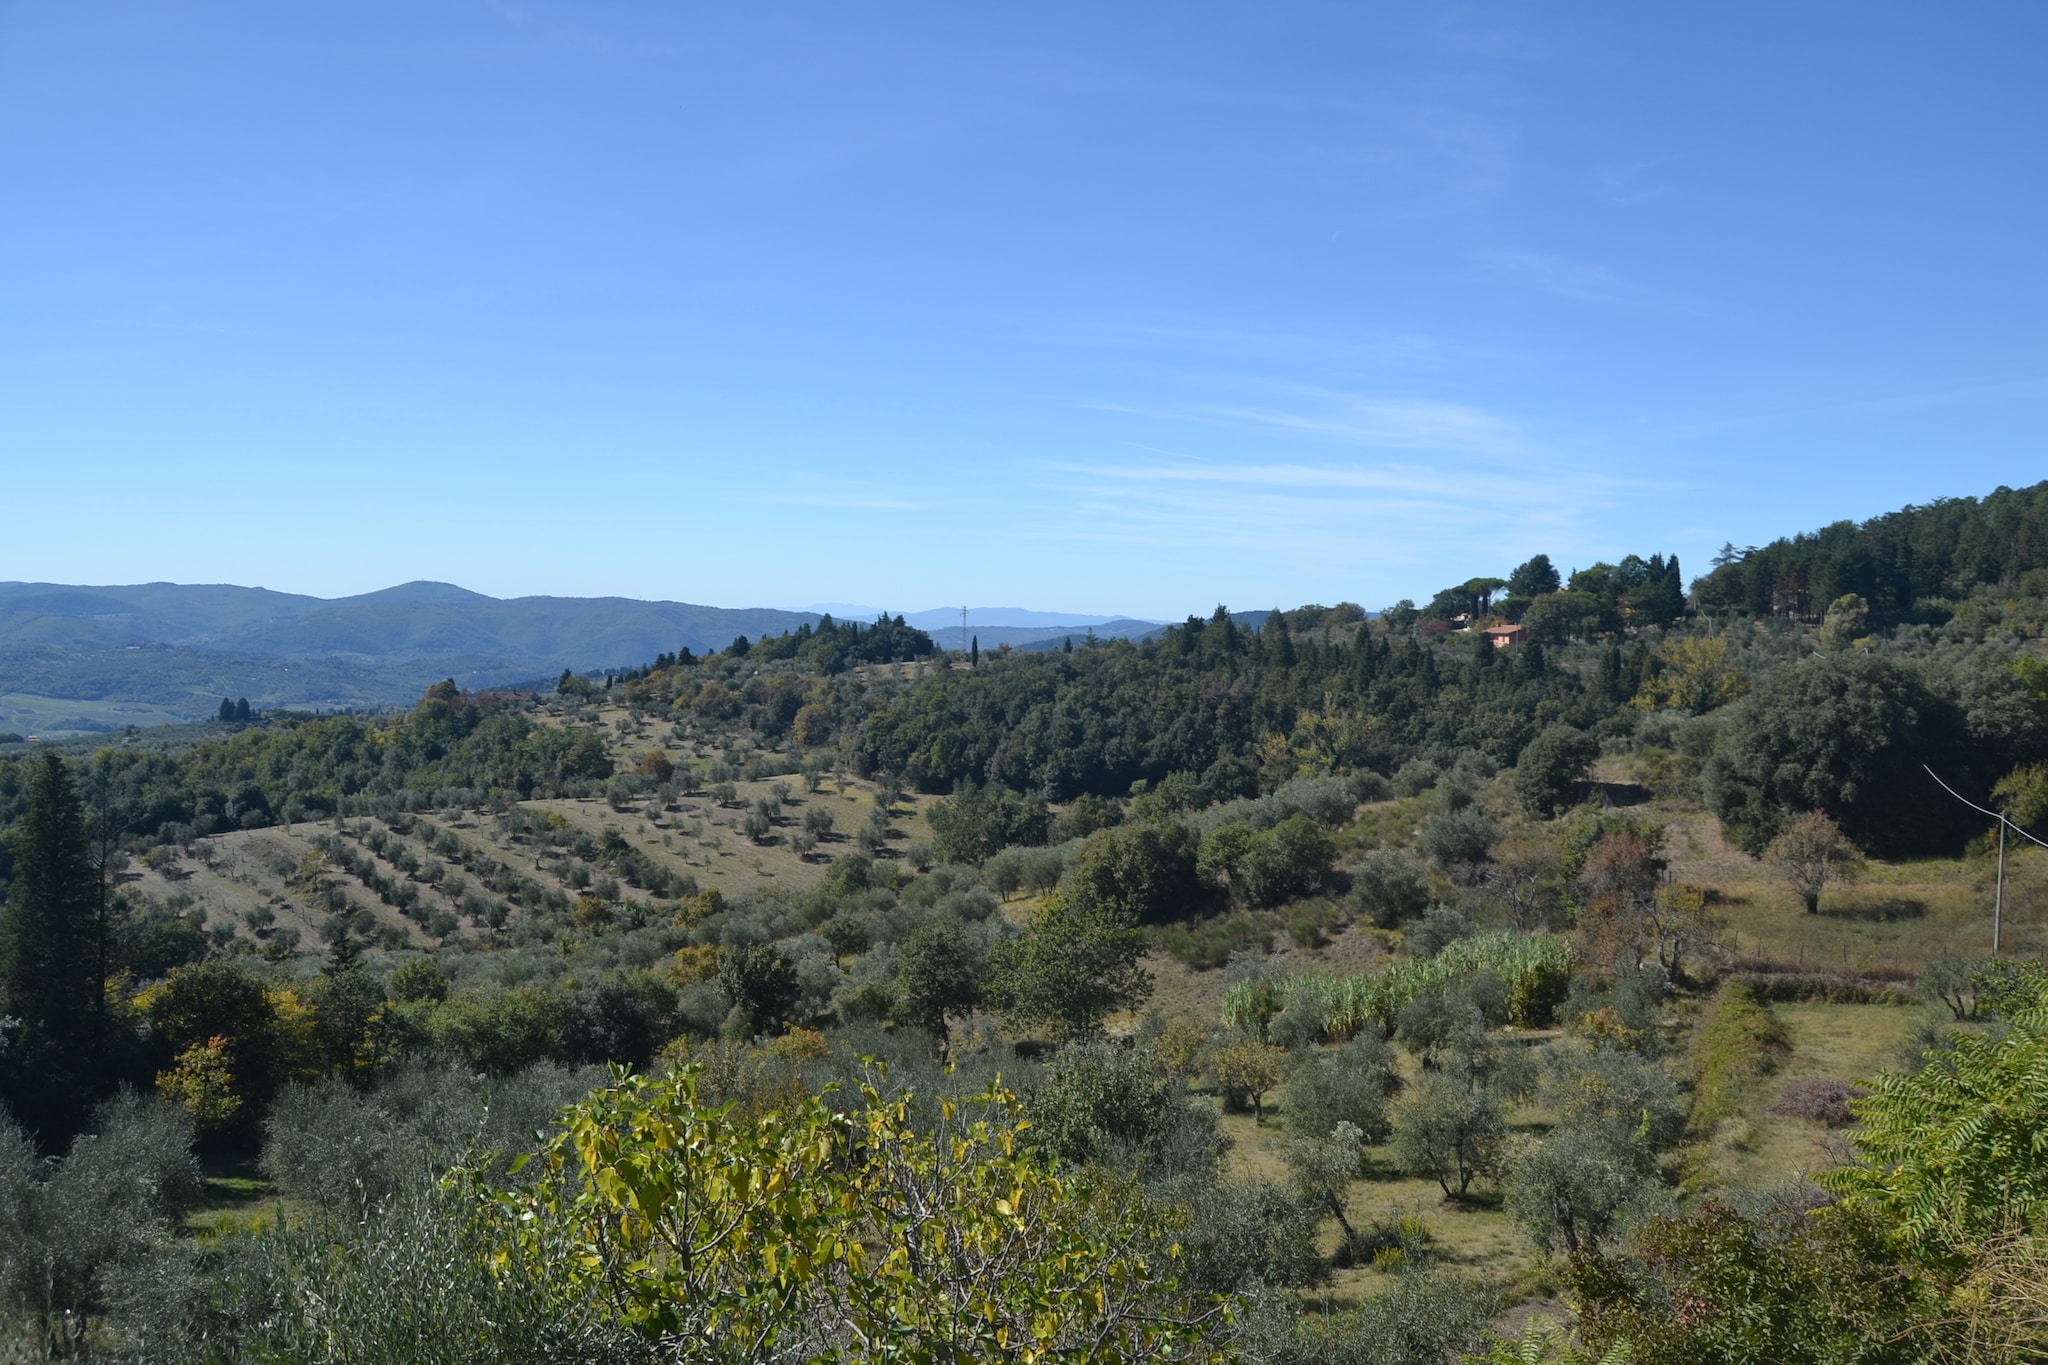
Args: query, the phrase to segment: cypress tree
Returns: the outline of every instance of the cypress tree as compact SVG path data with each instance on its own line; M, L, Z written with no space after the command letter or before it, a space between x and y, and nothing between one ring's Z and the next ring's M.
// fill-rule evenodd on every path
M6 1012L21 1020L25 1036L76 1064L88 1049L100 987L96 972L98 880L91 857L81 796L64 761L55 754L46 754L30 770L24 812L13 838L15 866L11 895L0 925L0 988L4 988Z

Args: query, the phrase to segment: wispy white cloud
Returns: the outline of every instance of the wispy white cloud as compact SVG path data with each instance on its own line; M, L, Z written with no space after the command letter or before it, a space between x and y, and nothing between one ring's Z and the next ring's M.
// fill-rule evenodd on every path
M1585 525L1652 489L1649 480L1600 473L1557 453L1511 418L1462 404L1395 399L1294 386L1292 404L1095 405L1107 411L1235 428L1251 438L1244 453L1205 457L1132 444L1123 458L1033 464L1050 511L1027 528L1032 537L1142 547L1166 556L1242 556L1308 576L1408 577L1405 567L1435 562L1447 543L1483 539L1504 554L1527 544L1578 540Z
M1550 253L1527 251L1489 251L1479 253L1476 259L1483 270L1501 280L1533 290L1582 303L1609 305L1642 305L1657 301L1657 295L1620 277L1604 267L1572 261Z
M1029 528L1036 539L1136 547L1205 567L1221 555L1322 582L1412 577L1407 568L1438 559L1445 539L1468 539L1481 525L1497 526L1492 542L1504 550L1534 538L1567 535L1609 499L1533 478L1506 480L1421 464L1363 469L1293 465L1132 465L1048 467L1045 473L1059 511Z
M1093 409L1178 421L1233 427L1275 436L1307 438L1368 449L1441 452L1498 459L1527 453L1527 442L1515 424L1467 405L1442 401L1390 399L1298 385L1258 384L1247 386L1267 390L1265 402L1191 402L1175 404L1087 403Z

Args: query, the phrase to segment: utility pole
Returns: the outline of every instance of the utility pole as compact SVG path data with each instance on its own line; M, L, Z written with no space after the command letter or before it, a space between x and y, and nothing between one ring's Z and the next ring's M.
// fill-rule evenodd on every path
M961 639L960 648L963 655L968 651L968 618L969 608L964 605L961 609Z
M2048 844L2018 826L2003 812L1990 810L1967 800L1936 775L1929 766L1922 766L1944 790L1970 808L1994 819L1998 825L1999 837L1994 902L1993 954L1997 954L2002 946L2002 912L2006 833L2008 828L2022 837L2044 847Z
M1994 907L1994 923L1993 956L2000 954L2002 925L2002 899L2005 859L2005 832L2008 818L2001 812L1999 819L1999 837L1997 874Z

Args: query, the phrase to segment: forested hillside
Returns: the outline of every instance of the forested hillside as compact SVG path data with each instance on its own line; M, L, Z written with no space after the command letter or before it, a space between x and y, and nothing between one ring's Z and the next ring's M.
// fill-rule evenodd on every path
M1844 595L1861 596L1879 625L1911 620L1942 622L1989 590L2036 598L2048 590L2048 482L2017 490L2002 487L1988 496L1945 499L1923 507L1910 507L1860 523L1841 521L1820 530L1741 550L1726 546L1711 572L1694 586L1694 603L1701 610L1816 617Z
M543 696L478 693L444 680L392 715L229 714L195 739L0 756L0 1357L170 1361L801 1361L1696 1362L2048 1360L2040 1286L2048 1280L2048 848L2048 583L2037 565L2042 488L1940 504L1730 557L1686 592L1661 552L1561 573L1541 555L1370 617L1354 604L1192 618L1150 640L958 654L900 619L808 622L708 649L679 639L611 677L563 672ZM1858 547L1915 546L1900 587L1851 576ZM1943 793L1928 769L2007 824Z

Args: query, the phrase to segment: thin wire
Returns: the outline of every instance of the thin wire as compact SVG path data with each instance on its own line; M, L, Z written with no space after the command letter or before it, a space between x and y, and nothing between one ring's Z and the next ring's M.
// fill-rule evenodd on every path
M1964 804L1998 821L2019 835L2047 849L2048 842L2035 837L2019 826L2003 813L1986 809L1963 797L1934 773L1930 766L1923 764L1923 769L1946 791Z

